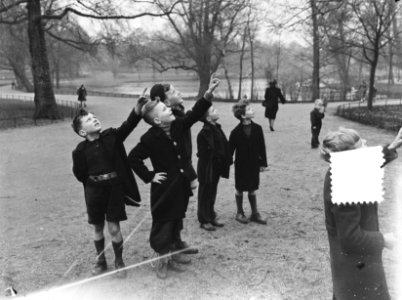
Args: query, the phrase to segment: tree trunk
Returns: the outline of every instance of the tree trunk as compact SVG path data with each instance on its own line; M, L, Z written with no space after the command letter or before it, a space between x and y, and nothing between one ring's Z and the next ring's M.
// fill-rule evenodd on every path
M240 64L239 75L239 79L238 96L238 100L239 100L243 97L241 96L242 92L242 88L243 72L243 61L245 52L246 36L246 28L244 33L240 57L240 61L239 66Z
M317 6L315 0L310 0L310 3L312 11L313 34L313 63L312 86L312 100L318 99L320 96L319 78L320 48L319 40L318 17L318 11Z
M51 81L49 64L46 47L46 44L43 27L41 16L40 0L31 0L27 2L28 20L28 28L29 48L31 56L32 66L32 70L34 86L35 118L44 118L55 119L59 118L57 107Z
M222 56L222 66L224 70L225 79L226 79L228 85L229 95L229 99L233 100L234 99L232 85L230 79L228 70L226 64L225 58L226 57Z
M35 90L34 89L26 74L25 69L25 64L20 64L10 59L8 59L8 61L13 70L17 83L17 87L21 87L27 92L32 92Z
M254 51L253 36L252 36L250 28L248 28L249 34L250 51L251 61L251 82L250 99L253 100L254 98L254 83L255 77L254 79L255 74L254 55Z
M376 70L377 64L378 63L379 51L378 46L377 45L373 50L373 59L370 64L370 70L369 87L369 91L368 95L367 106L368 110L372 110L373 106L374 87ZM378 45L378 43L375 44Z
M388 85L390 85L394 84L393 66L394 46L394 42L396 38L395 35L390 41L388 45L388 54L389 52L388 61ZM397 17L393 15L395 14L395 5L394 1L390 1L389 3L390 9L390 16L394 16L392 22ZM389 36L392 36L393 29L392 27L394 26L390 26L389 29Z
M200 81L199 86L198 97L200 97L204 95L208 88L210 79L210 73L209 64L208 66L204 65L200 65L198 69L199 83Z

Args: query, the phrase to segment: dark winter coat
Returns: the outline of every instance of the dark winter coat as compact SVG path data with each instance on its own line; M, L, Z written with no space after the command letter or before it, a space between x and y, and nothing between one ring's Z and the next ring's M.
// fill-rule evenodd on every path
M331 186L329 169L325 177L324 191L325 222L328 235L330 250L330 256L333 285L333 292L336 300L362 299L373 300L381 300L390 299L389 297L382 260L382 251L384 247L384 239L379 230L378 211L377 203L336 205L331 202ZM396 152L392 152L384 148L386 163L397 157Z
M251 126L251 133L249 138L244 132L242 123L235 127L230 134L229 141L231 157L233 157L233 153L235 152L235 159L234 163L235 167L235 186L238 191L246 191L257 190L259 186L259 179L260 167L267 167L266 149L262 127L252 121Z
M78 101L86 101L87 92L85 88L86 87L81 87L77 89Z
M203 117L205 113L212 104L203 98L196 102L191 112L181 118L177 118L172 122L170 131L171 137L170 139L160 127L152 127L141 137L140 141L137 145L129 154L129 161L130 165L135 172L145 183L150 183L154 177L155 173L165 172L167 179L160 183L151 183L151 212L154 222L160 222L169 221L184 218L191 192L190 182L193 169L189 161L186 157L185 139L185 134L192 125ZM153 171L148 169L143 161L149 157L153 167Z
M318 109L313 109L310 114L310 116L311 126L312 130L318 130L318 132L319 132L322 126L322 119L324 118L325 114L320 112Z
M274 86L269 86L271 87L266 88L264 96L265 101L263 102L263 106L265 106L265 117L269 118L270 119L275 119L279 106L278 108L278 104L279 100L283 105L286 101L280 89Z
M122 183L125 194L135 201L140 202L141 200L136 181L128 163L127 156L123 142L138 124L142 117L136 115L135 111L133 109L126 121L118 128L110 128L100 133L100 142L102 143L109 158ZM88 171L88 167L86 162L85 149L89 142L86 140L80 142L72 154L73 158L73 173L78 180L84 184L84 190L89 176ZM128 198L126 198L126 204L129 205L137 206L139 205Z
M191 129L188 129L184 134L184 140L183 138L184 146L184 157L188 159L192 168L192 170L188 170L193 172L189 176L190 181L194 180L197 178L197 174L193 166L192 165L192 140ZM189 111L185 113L184 111L184 107L181 107L181 109L173 108L172 111L176 118L180 118L185 116L185 115L191 111Z
M229 144L227 139L222 129L220 124L213 125L209 123L205 122L203 127L199 133L197 137L197 149L198 163L197 167L198 179L200 183L210 184L213 182L214 174L224 178L229 178L229 174L230 166L232 162L232 157L230 154ZM222 142L224 146L225 150L225 156L222 160L217 163L216 158L216 148L214 136L214 129L220 132L223 139ZM220 166L218 170L216 170L216 166ZM211 127L215 125L215 129Z

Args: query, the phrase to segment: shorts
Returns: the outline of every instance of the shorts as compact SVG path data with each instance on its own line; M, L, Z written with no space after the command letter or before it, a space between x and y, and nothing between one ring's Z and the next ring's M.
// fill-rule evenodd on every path
M127 220L127 217L125 209L124 194L120 180L117 178L99 182L94 182L89 179L88 180L85 191L85 197L88 216L88 224L103 224L105 219L109 222L114 222L116 223L120 221Z

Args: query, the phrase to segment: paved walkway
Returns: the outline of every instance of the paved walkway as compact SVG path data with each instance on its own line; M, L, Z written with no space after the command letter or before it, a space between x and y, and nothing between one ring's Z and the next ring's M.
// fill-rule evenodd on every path
M328 257L328 250L322 206L322 193L323 177L328 166L310 146L309 114L313 104L289 104L280 106L275 132L269 132L262 106L255 104L256 122L264 126L269 168L262 174L258 202L262 214L268 218L268 226L250 224L245 226L234 221L235 210L233 172L229 180L220 180L216 208L225 227L213 233L201 231L196 218L196 198L191 198L183 235L186 240L200 248L200 254L193 257L193 262L185 273L172 275L165 281L157 280L149 264L130 269L126 280L119 280L111 276L71 287L60 292L68 298L85 299L107 298L113 299L330 299L332 290ZM81 139L76 136L67 121L45 126L13 129L0 131L0 248L1 292L10 284L23 294L89 278L94 256L91 227L87 224L82 188L72 175L71 151ZM126 265L134 265L153 258L148 239L151 219L149 212L149 187L137 179L144 204L140 209L128 208L129 220L121 224L125 239L132 233L125 246L124 253ZM88 95L88 106L101 120L104 128L118 125L128 114L136 99L92 97ZM342 126L355 128L373 145L391 142L393 133L344 120L333 115L335 104L330 104L324 121L321 138L329 131ZM382 230L387 231L397 227L395 213L397 175L402 168L400 158L386 169L386 200L381 207ZM220 122L227 136L237 123L231 112L231 104L215 103L221 115ZM395 295L395 255L388 251L384 253L391 290ZM149 126L142 121L125 143L129 152ZM201 126L197 123L192 130L194 143ZM62 95L56 98L75 101L75 96ZM106 253L111 266L113 254L110 249ZM189 109L194 102L190 101L185 105ZM245 208L249 211L246 195Z

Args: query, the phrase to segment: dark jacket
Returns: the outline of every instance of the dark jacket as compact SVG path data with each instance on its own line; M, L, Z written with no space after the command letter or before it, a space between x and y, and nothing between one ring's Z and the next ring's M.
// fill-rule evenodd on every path
M244 132L242 123L236 126L232 131L229 138L229 141L231 157L233 157L234 152L236 152L234 164L235 166L235 186L237 190L244 191L257 190L259 186L259 179L260 167L267 167L266 149L262 127L252 121L251 126L251 134L249 138Z
M118 128L110 128L100 133L100 140L103 145L118 176L122 183L125 194L135 201L126 198L126 204L128 205L139 206L134 201L140 202L141 200L137 185L133 173L129 167L127 156L123 142L138 124L142 117L136 115L133 109L126 121ZM86 140L80 142L72 154L73 158L73 173L78 180L83 183L84 187L85 188L88 177L88 167L86 162L85 149L89 142Z
M319 110L315 109L313 109L310 114L311 128L315 130L320 130L322 126L322 119L324 118L325 114L320 112Z
M213 177L214 172L221 177L225 178L229 178L229 172L232 161L229 148L229 144L227 139L222 129L220 124L213 125L205 122L203 127L199 133L197 137L197 149L198 163L197 167L198 179L200 183L211 184L213 181L214 175ZM215 140L214 135L214 130L220 131L220 137L222 137L222 143L225 149L224 150L225 155L218 161L216 150ZM220 169L216 169L217 166ZM211 127L214 126L215 128Z
M197 178L197 174L193 166L192 165L192 140L191 129L188 129L184 134L184 140L183 138L184 146L184 157L189 160L192 170L192 174L189 175L189 177L190 181L194 180ZM174 108L172 111L176 118L180 118L183 117L191 111L184 112L184 108L182 105L181 109Z
M184 218L191 192L190 183L192 171L192 167L189 161L186 157L185 140L185 133L192 125L203 117L205 113L212 104L203 98L196 102L191 112L181 118L177 118L172 122L170 131L171 137L170 139L161 128L153 126L141 137L140 141L137 145L129 154L129 161L130 165L135 172L145 183L150 183L154 177L155 173L165 172L167 179L160 184L151 182L151 212L154 221L161 222ZM149 170L143 161L149 157L153 167L153 171Z
M324 197L325 221L330 247L330 255L333 284L333 292L337 300L360 299L382 300L389 299L389 296L382 261L382 251L384 247L384 239L379 230L378 211L377 203L353 204L348 204L336 205L331 202L331 188L330 171L328 170L325 177L324 186ZM386 163L397 157L396 151L391 152L385 147L384 152Z
M85 88L86 87L81 87L77 89L78 101L86 101L87 92Z
M278 102L280 101L283 105L286 101L282 93L280 88L273 86L269 86L271 87L266 88L264 96L265 101L264 102L264 106L267 108L271 108L278 107Z

